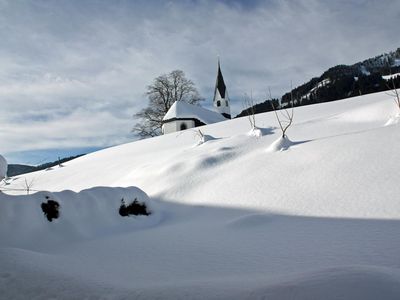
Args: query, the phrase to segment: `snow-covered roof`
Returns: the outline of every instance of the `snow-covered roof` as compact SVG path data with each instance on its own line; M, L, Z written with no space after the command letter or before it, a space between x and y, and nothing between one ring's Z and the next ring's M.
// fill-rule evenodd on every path
M203 107L191 104L181 101L176 101L171 107L166 114L163 119L163 121L166 121L174 119L197 119L205 124L209 124L219 122L227 119L219 113L203 108Z

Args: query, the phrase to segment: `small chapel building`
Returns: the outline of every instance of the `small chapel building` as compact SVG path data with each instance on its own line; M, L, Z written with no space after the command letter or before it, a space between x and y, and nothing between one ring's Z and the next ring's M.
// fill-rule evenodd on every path
M162 132L165 134L214 123L223 121L231 118L229 98L224 80L222 74L219 60L218 62L218 69L213 101L214 111L209 110L197 105L190 104L182 101L176 101L170 108L163 119Z

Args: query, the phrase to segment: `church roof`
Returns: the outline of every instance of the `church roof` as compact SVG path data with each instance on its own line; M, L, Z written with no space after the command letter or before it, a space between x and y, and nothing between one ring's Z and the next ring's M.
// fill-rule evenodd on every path
M206 109L200 106L195 105L182 101L176 101L170 108L164 117L162 122L166 122L170 120L179 119L197 119L205 124L209 124L219 122L227 119L219 113Z
M218 60L218 71L215 90L214 96L214 100L215 100L215 96L217 89L222 99L223 97L224 100L226 91L226 86L224 82L223 76L220 67L220 63Z

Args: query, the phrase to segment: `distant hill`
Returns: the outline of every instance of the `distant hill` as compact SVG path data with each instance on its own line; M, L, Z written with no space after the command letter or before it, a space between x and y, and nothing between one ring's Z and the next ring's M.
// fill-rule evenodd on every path
M236 118L245 116L250 115L253 113L252 110L256 114L264 112L272 111L273 109L273 107L278 108L279 108L279 99L273 99L273 105L275 106L272 106L271 101L267 100L262 103L255 104L254 106L250 107L245 109L234 118Z
M10 177L15 176L21 174L28 173L36 171L36 167L34 166L19 164L9 164L8 167L7 176Z
M20 164L9 164L8 167L7 176L9 177L16 176L22 174L33 172L53 167L66 162L82 156L86 154L81 154L79 155L63 158L59 160L42 164L37 166L26 165Z
M280 99L280 108L289 107L291 96L293 94L294 106L300 106L332 101L377 92L388 90L388 81L381 76L400 73L400 47L397 50L392 52L383 54L351 65L338 65L327 70L320 77L316 77L286 93ZM263 102L255 105L253 108L255 113L271 111L272 109L269 98ZM247 108L235 117L247 116L252 110ZM394 78L396 87L400 89L400 75Z

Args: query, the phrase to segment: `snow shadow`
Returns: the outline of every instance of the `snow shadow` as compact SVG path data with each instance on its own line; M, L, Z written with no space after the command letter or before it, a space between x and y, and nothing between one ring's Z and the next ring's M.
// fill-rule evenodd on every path
M165 299L289 299L293 296L297 299L398 299L400 295L400 264L398 253L400 246L400 220L297 216L257 210L176 203L169 199L154 197L154 211L164 216L150 226L132 228L126 221L142 221L117 218L123 221L119 226L113 226L113 232L96 232L96 236L88 236L86 241L70 239L71 232L64 232L69 238L65 240L62 231L57 231L59 246L51 248L52 243L45 243L48 247L39 251L33 245L55 237L38 234L32 244L25 244L24 250L4 242L0 247L0 264L5 275L0 281L0 293L11 296L31 294L32 290L43 291L60 299L68 299L78 283L74 279L79 274L79 289L85 291L81 294L93 298L113 298L116 294L118 298ZM21 239L26 237L24 228L6 234L15 234ZM47 279L40 275L41 268L46 268ZM84 213L85 207L80 207L80 213ZM37 273L27 277L34 269ZM46 226L50 227L55 224L47 222ZM63 288L59 286L55 282L62 282ZM85 223L75 225L89 226ZM99 229L105 231L100 223ZM64 213L75 213L71 210Z
M310 142L315 141L324 140L339 137L346 136L357 135L370 132L373 131L375 131L383 127L385 126L383 126L381 127L376 127L368 129L352 131L350 132L345 132L337 134L323 136L315 138L309 140Z
M328 217L299 216L287 215L276 212L261 212L256 210L198 205L185 205L158 199L159 205L165 205L166 216L161 231L163 238L173 245L170 249L164 248L167 253L159 253L162 257L158 263L162 264L162 259L171 258L176 251L185 253L174 270L180 284L176 290L166 286L159 287L155 286L143 292L155 296L169 291L171 298L196 290L205 298L214 299L220 293L226 293L222 299L250 299L266 297L268 299L289 299L293 294L297 299L326 299L397 299L400 295L400 263L398 259L400 220ZM185 284L184 272L188 269L195 269L200 278L189 284L190 288ZM225 291L227 286L234 287L229 292Z
M256 127L261 131L262 135L267 135L274 134L276 129L279 129L276 127L270 126L272 127Z
M291 141L291 146L295 146L306 143L313 141L314 140L302 140L300 141Z

